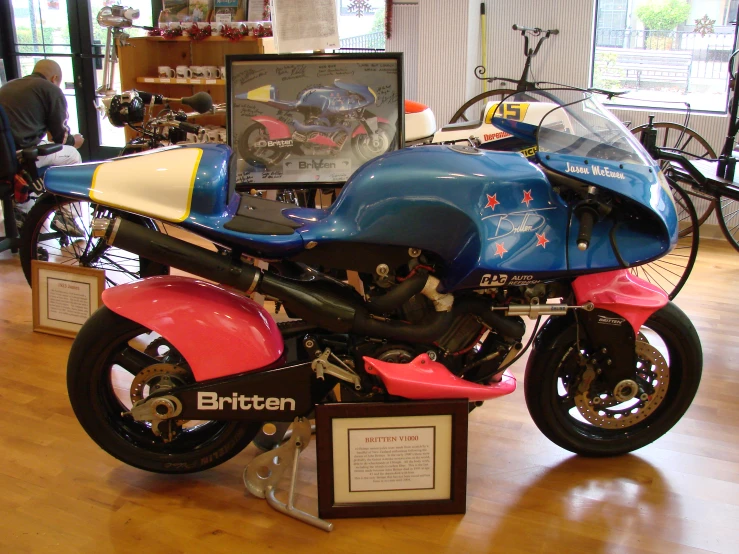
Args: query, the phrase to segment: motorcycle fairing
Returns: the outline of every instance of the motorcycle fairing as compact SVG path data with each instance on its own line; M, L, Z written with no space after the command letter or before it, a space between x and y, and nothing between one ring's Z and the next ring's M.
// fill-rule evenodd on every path
M305 224L298 231L305 242L317 241L316 251L324 243L334 241L412 247L436 253L448 264L449 271L441 280L445 289L479 288L483 278L490 273L536 275L535 279L550 278L567 270L565 250L566 242L567 206L552 190L543 173L518 153L486 152L454 146L425 146L393 152L368 162L354 173L326 215L316 219L314 213L298 209L286 210L289 217L304 218Z
M432 360L425 353L418 356L409 363L405 364L386 362L364 356L366 371L371 374L378 375L383 382L388 393L412 400L453 399L463 398L473 402L487 400L514 392L516 388L516 379L510 372L505 371L500 381L484 385L467 381L454 375L442 364Z
M146 327L164 337L187 359L196 381L201 381L263 369L271 366L282 358L284 351L283 339L276 323L264 308L245 297L203 280L174 276L161 276L106 289L102 295L103 303L114 312Z
M254 116L251 120L264 126L267 131L269 138L274 140L291 138L291 133L288 125L276 118L269 116Z

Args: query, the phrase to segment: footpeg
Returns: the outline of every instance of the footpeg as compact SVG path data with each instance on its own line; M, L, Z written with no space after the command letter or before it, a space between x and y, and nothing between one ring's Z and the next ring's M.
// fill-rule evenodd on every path
M266 498L267 502L272 508L289 516L328 532L333 531L333 524L295 508L294 501L299 454L310 444L311 432L311 425L309 420L304 418L296 418L294 422L291 436L285 443L272 450L263 453L255 457L246 467L243 475L244 483L249 493L260 498ZM276 487L288 466L292 466L288 500L286 504L276 499Z

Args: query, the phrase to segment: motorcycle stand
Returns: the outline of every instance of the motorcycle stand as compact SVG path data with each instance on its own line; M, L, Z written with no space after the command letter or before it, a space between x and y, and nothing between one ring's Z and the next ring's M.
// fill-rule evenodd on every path
M310 420L304 418L296 418L293 424L292 434L286 442L280 446L256 456L246 467L243 475L244 483L249 493L260 498L266 498L267 502L273 509L323 530L329 532L333 530L333 524L295 508L294 500L299 454L310 444L311 432ZM280 502L276 497L276 486L290 464L292 468L287 504Z

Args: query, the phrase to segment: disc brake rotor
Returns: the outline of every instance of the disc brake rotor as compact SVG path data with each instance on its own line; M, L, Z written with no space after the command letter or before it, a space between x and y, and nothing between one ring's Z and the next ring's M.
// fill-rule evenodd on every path
M191 381L191 375L189 371L181 367L170 364L162 363L149 366L138 373L133 380L130 391L130 397L133 404L145 398L144 393L146 385L150 386L149 394L156 391L154 389L158 386L158 382L163 381L163 376L167 379L174 385L184 385Z
M575 399L575 404L580 414L592 425L604 428L623 428L632 426L644 420L656 410L665 398L669 383L669 367L663 356L653 345L638 339L636 345L636 355L641 364L636 369L636 375L641 379L648 382L654 389L654 393L646 400L642 400L638 394L634 398L634 403L619 403L610 393L597 404L593 402L592 392L588 391L576 394Z

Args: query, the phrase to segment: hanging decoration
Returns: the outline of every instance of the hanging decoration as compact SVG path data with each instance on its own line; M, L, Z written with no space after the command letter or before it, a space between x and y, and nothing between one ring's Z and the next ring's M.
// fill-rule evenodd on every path
M348 11L353 12L357 12L354 14L358 17L361 17L371 10L372 6L367 0L352 0L347 7Z
M51 10L59 10L60 8L60 4L59 0L47 0L47 7Z
M393 4L393 0L386 0L385 15L385 35L386 39L390 39L392 35L392 24Z
M695 19L696 26L693 31L695 33L699 33L704 38L706 34L710 34L714 33L714 25L716 21L715 19L710 19L707 14L699 19Z
M264 0L263 16L262 19L264 21L271 21L271 7L270 0Z

